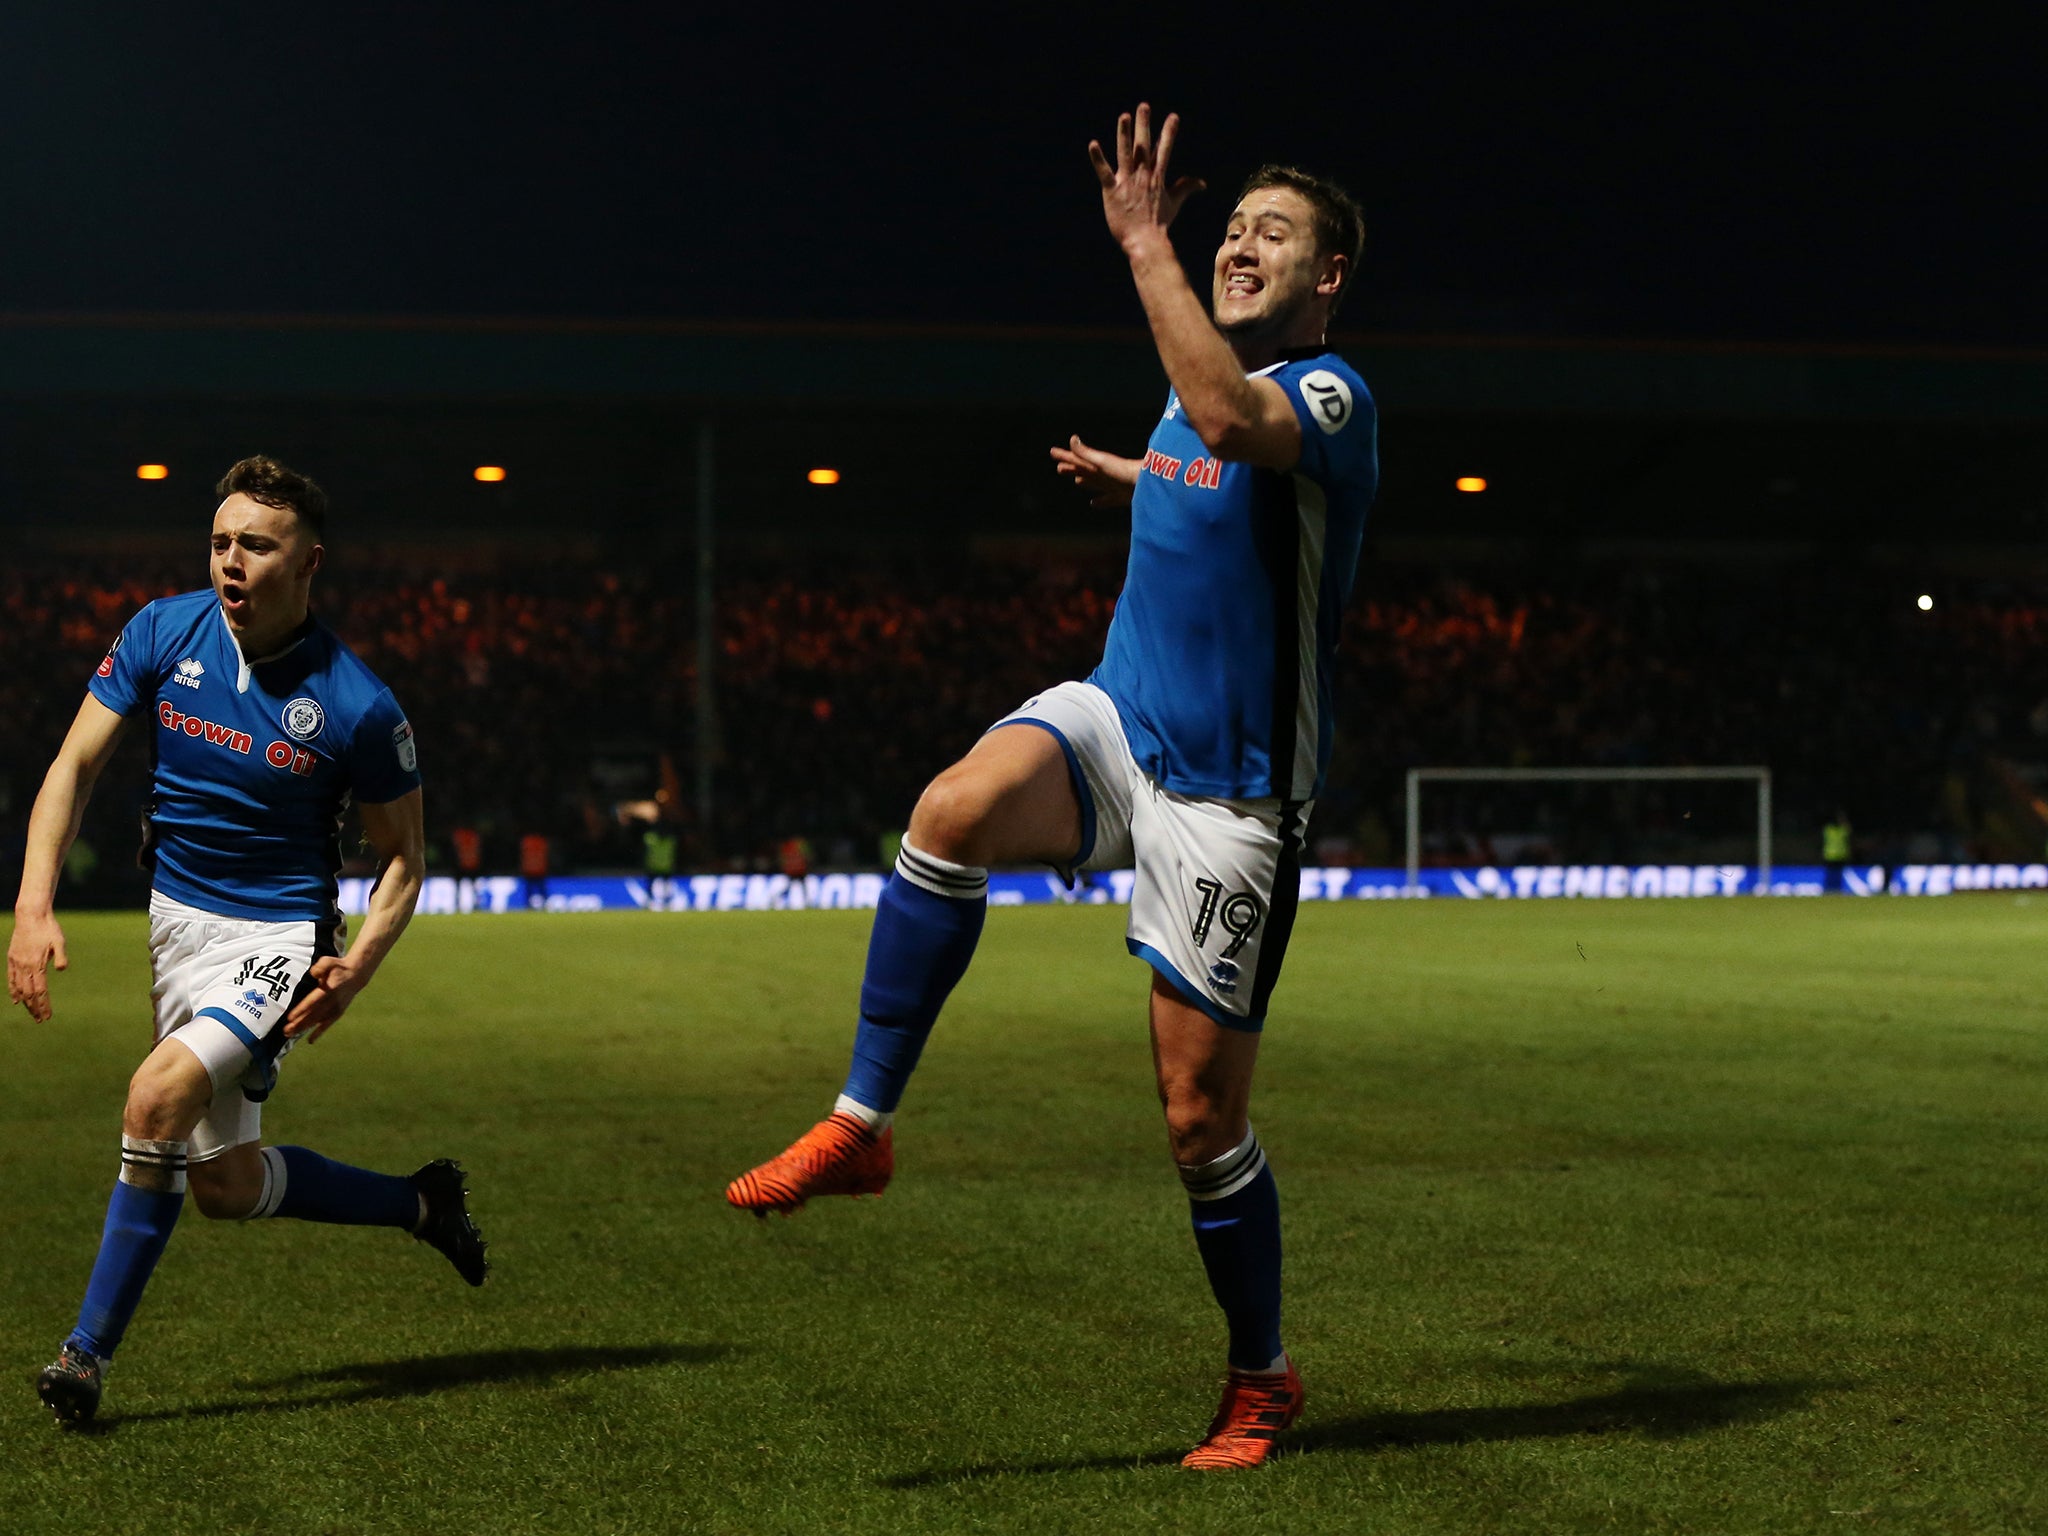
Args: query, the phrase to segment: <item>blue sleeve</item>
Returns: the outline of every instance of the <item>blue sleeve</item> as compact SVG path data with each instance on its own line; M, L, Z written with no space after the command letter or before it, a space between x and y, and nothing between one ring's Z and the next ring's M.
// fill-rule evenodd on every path
M1369 499L1377 483L1376 412L1370 393L1358 375L1341 360L1327 354L1286 366L1272 376L1285 392L1300 422L1302 445L1297 470L1325 487L1341 482L1358 483Z
M156 654L155 629L156 604L151 603L138 612L122 630L88 682L89 693L113 712L125 716L151 701L162 679Z
M346 760L354 799L361 803L382 804L395 801L421 785L412 729L388 687L379 693L360 717L350 741Z

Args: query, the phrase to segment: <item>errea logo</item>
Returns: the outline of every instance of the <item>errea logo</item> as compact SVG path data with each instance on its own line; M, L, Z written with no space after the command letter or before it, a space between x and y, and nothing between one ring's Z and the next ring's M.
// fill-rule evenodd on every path
M195 689L200 688L205 669L201 662L192 658L186 658L176 662L172 681L180 685Z

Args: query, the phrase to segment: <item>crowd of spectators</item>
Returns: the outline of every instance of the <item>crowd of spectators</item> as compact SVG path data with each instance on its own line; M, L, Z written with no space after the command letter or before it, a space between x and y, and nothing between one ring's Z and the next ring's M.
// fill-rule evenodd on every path
M1493 567L1471 572L1389 570L1371 574L1349 624L1342 676L1345 723L1331 780L1340 797L1358 791L1366 818L1387 812L1393 779L1411 766L1769 766L1784 859L1813 861L1821 823L1844 812L1859 831L1857 856L1873 860L2041 856L2044 834L2042 763L2048 760L2048 585L1919 580L1896 568L1817 561L1796 566L1652 565ZM1685 857L1689 848L1719 842L1727 857L1753 845L1753 790L1733 785L1584 790L1487 788L1445 831L1445 856L1488 855L1486 831L1555 831L1548 852L1563 859Z
M930 775L969 747L987 723L1053 680L1086 675L1098 659L1122 574L1117 549L999 554L727 556L714 611L712 818L699 820L696 616L687 570L501 559L471 571L432 575L404 550L339 562L316 585L316 608L394 688L416 726L438 862L512 869L542 838L553 870L638 867L651 828L691 867L752 867L774 860L873 865ZM2040 856L2048 750L2048 595L2022 585L1948 581L1924 610L1898 570L1856 565L1368 563L1340 653L1338 755L1312 831L1324 860L1398 863L1403 776L1410 766L1770 765L1777 779L1781 858L1811 857L1820 822L1845 810L1858 830L1858 858ZM0 569L0 703L10 724L0 778L0 878L11 879L34 789L93 667L124 620L151 597L198 585L200 562L34 556ZM1754 834L1745 791L1691 786L1624 792L1569 789L1432 792L1429 853L1442 860L1736 857ZM132 853L147 754L131 741L95 797L73 877L102 892L133 894Z

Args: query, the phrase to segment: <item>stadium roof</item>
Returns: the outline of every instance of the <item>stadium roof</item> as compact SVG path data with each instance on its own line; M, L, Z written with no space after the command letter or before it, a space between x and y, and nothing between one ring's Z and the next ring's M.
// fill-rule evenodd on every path
M809 400L891 406L1114 403L1148 402L1164 383L1144 333L1132 330L254 316L51 315L0 315L0 396L48 399L66 397L698 401L743 406ZM1632 417L2017 422L2048 420L2048 352L1549 340L1450 336L1340 336L1387 412L1557 413Z

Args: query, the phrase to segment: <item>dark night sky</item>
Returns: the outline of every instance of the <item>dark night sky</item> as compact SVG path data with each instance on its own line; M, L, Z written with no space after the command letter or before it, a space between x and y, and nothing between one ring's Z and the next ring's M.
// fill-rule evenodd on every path
M1091 8L1062 23L1055 7L952 11L941 29L889 8L734 7L591 5L551 8L356 5L8 7L0 20L0 310L307 312L1088 324L1129 322L1137 311L1100 219L1082 147L1141 93L1187 118L1183 164L1215 188L1182 216L1182 250L1206 260L1235 180L1261 158L1290 158L1332 171L1361 194L1373 231L1364 287L1346 321L1363 329L2048 345L2048 216L2043 215L2041 37L1971 25L1956 6L1922 6L1917 22L1800 7L1443 5L1402 8L1356 3L1332 26L1325 6Z

